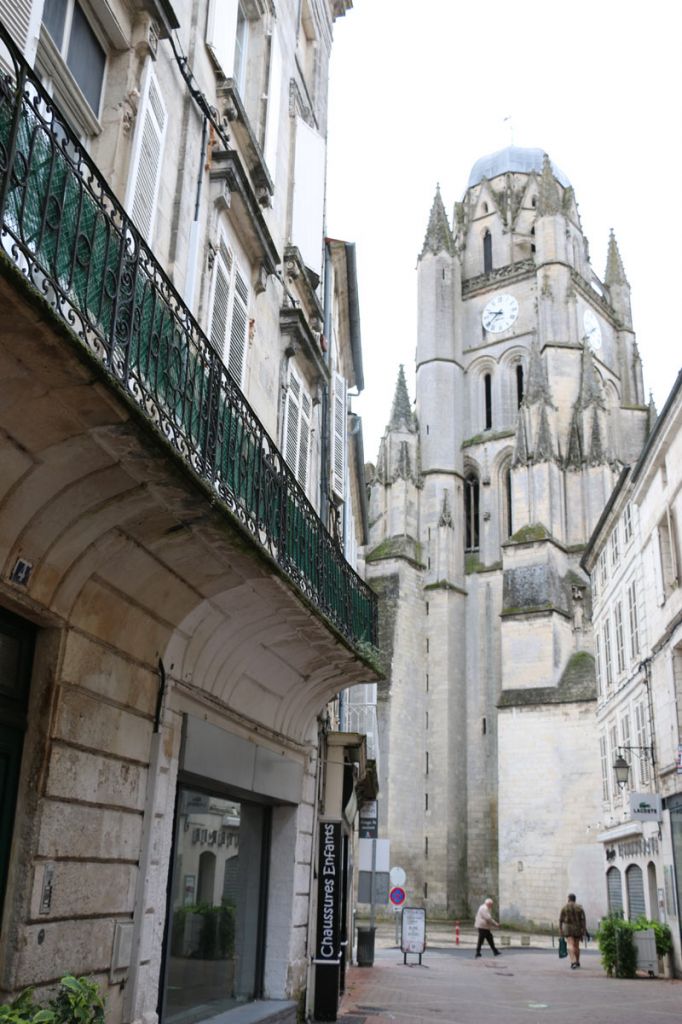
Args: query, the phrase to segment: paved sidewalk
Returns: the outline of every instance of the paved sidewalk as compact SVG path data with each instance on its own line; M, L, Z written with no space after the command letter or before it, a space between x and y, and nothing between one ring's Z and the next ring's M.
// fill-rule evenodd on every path
M640 978L632 980L608 979L601 966L597 950L582 951L581 968L575 971L550 948L511 948L495 959L488 950L481 959L474 959L472 948L427 947L421 968L415 956L408 956L409 966L405 966L399 949L385 947L385 940L378 943L373 968L350 967L347 978L347 988L340 1009L338 1024L527 1024L543 1017L554 1024L682 1024L682 981Z

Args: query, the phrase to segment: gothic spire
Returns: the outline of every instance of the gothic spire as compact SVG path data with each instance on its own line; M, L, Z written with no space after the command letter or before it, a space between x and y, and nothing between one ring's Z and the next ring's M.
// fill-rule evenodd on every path
M613 229L611 229L609 239L607 254L607 260L604 283L608 286L628 284L625 274L623 264L618 247Z
M518 417L512 464L512 468L521 465L526 465L528 461L528 450L526 441L525 418L521 409Z
M406 381L403 364L400 364L399 370L388 429L393 430L406 430L410 432L415 432L415 426Z
M604 400L598 376L594 364L594 360L592 352L586 343L583 348L582 361L581 387L579 403L583 409L593 405L604 408Z
M538 212L538 216L545 216L555 214L561 212L561 199L559 189L551 165L548 155L544 153L542 170L539 183L538 202L537 206Z
M454 241L438 184L431 211L429 221L423 246L421 256L428 252L436 255L443 251L449 254L454 253Z
M539 462L545 462L550 460L554 456L553 448L547 413L547 408L544 403L541 408L536 442L534 454L534 461Z
M568 448L566 458L566 465L570 468L575 469L579 469L583 463L582 442L580 428L580 413L576 405L573 411L569 433L568 444Z
M647 436L649 436L653 430L654 425L657 419L658 415L652 392L650 390L649 397L647 420Z
M596 407L593 412L592 434L590 447L589 460L590 465L600 465L606 462L606 454L604 450L598 413Z
M543 362L536 337L531 344L529 356L528 377L524 398L525 404L532 405L540 402L551 404L551 400L545 367Z

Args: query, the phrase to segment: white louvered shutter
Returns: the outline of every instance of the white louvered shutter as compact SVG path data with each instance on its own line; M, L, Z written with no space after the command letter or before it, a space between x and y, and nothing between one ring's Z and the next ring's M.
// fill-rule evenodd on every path
M331 483L333 492L343 500L345 496L346 428L346 383L344 377L337 373L334 376L334 389L332 406L331 455Z
M213 347L223 361L225 361L230 289L231 255L222 242L219 251L216 255L213 273L214 273L210 323L210 340Z
M128 194L126 204L135 225L147 241L151 240L154 224L160 180L167 119L167 115L158 81L149 65L142 98L138 112L131 164Z
M293 473L297 476L298 462L298 445L301 395L302 388L296 376L290 372L286 398L285 417L283 435L284 452L286 461Z
M274 184L276 181L276 167L282 92L282 75L283 69L281 49L276 32L273 32L271 43L271 51L264 149L264 156L267 167Z
M214 60L226 78L231 78L234 74L235 45L239 4L237 0L210 0L208 7L206 35L206 44Z
M296 124L293 213L292 218L291 240L299 249L306 266L320 275L322 263L326 152L324 138L297 116Z
M298 465L297 477L302 487L306 490L308 479L308 469L311 425L312 403L311 399L307 392L303 391L301 396L299 438Z
M231 319L229 356L227 360L227 367L234 380L241 388L243 380L248 329L248 287L246 281L240 271L239 267L235 264L234 281L232 296L232 314Z
M31 10L33 5L31 0L0 0L0 20L5 25L18 48L25 54L26 51L28 35L31 18ZM2 66L9 68L11 63L1 61Z

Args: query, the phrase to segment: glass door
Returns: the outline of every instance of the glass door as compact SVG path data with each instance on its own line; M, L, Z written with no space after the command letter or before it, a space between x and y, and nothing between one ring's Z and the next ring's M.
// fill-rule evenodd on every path
M261 996L265 905L270 811L262 805L210 794L183 786L179 787L168 932L166 943L166 976L163 1003L163 1024L188 1024L220 1013Z

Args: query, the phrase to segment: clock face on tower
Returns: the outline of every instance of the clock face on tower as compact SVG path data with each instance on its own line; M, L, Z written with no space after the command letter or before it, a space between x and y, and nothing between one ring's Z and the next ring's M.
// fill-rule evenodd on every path
M602 340L601 329L597 318L591 309L584 310L583 319L586 340L592 350L595 351L601 347Z
M517 300L509 294L499 294L488 301L482 312L482 325L487 332L495 334L508 330L517 319L519 309Z

